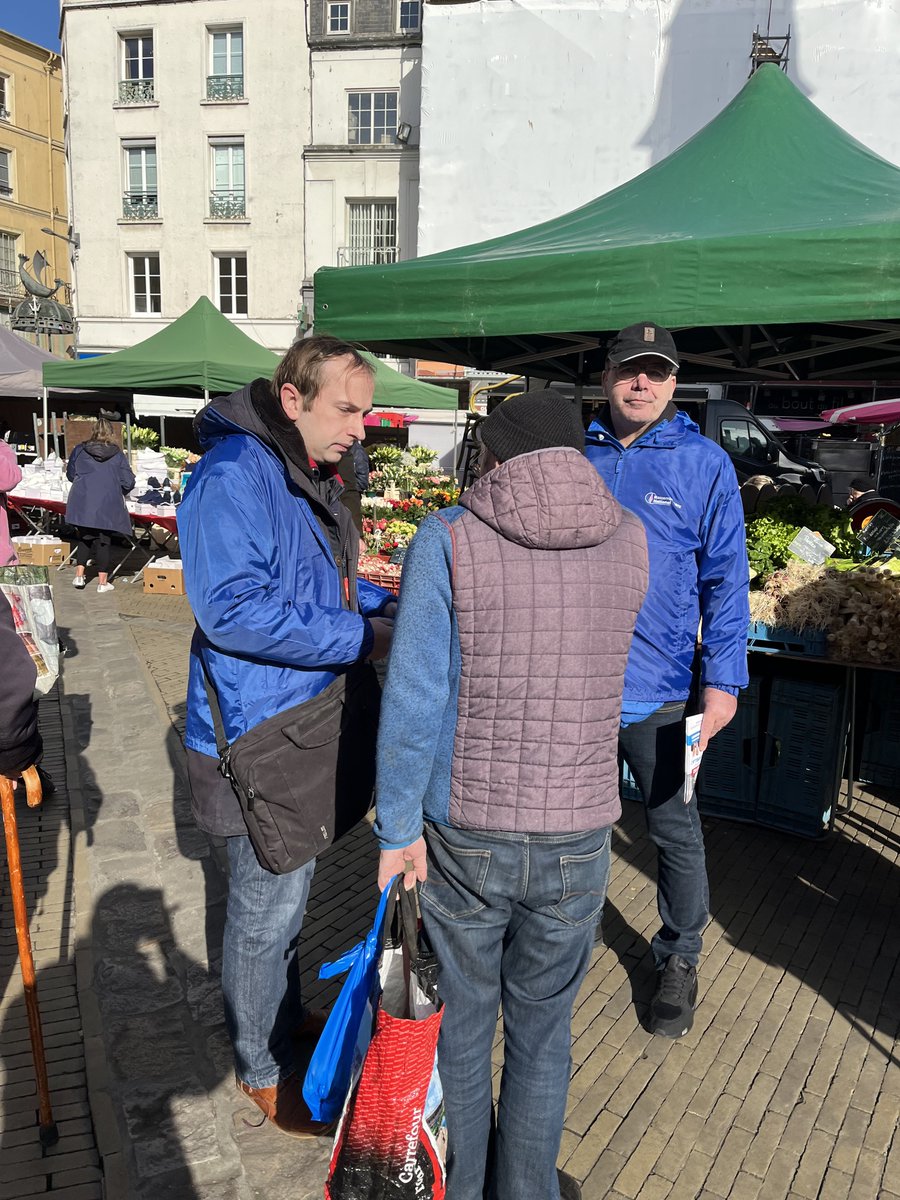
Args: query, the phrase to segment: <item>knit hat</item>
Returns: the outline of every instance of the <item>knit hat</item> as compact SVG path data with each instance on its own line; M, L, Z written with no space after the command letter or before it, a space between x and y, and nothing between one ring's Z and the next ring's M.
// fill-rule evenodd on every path
M585 434L574 403L561 394L550 389L540 389L526 392L502 402L482 423L479 429L480 439L501 463L517 456L539 450L557 447L571 447L583 453L585 446Z

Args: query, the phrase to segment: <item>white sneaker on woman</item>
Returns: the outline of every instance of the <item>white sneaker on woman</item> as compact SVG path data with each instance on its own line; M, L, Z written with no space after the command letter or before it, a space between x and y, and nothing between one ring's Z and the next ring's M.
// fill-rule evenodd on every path
M79 589L84 589L86 586L86 579L82 576L76 576L72 581L73 586Z
M105 583L103 584L99 584L97 588L98 593L103 593L110 592L114 590L114 585L110 583Z

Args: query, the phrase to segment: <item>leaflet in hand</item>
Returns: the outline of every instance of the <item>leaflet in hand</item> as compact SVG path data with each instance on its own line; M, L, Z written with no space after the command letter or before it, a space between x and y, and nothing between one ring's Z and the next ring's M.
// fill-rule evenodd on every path
M684 803L688 805L693 796L702 756L700 748L700 734L702 722L702 714L686 717L685 724L685 768Z

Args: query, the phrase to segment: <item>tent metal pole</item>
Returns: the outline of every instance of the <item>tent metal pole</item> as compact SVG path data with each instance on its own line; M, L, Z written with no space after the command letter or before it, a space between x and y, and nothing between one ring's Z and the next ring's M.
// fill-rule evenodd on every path
M57 425L57 415L55 411L51 413L51 417L53 428L53 435L54 451L58 459L59 457L59 441Z
M127 453L130 465L131 459L132 448L131 429L131 420L130 413L126 413L126 431Z
M458 462L459 447L458 440L458 425L459 407L457 402L457 406L454 410L453 421L453 460L454 464Z
M43 389L43 433L44 439L43 456L43 460L46 461L48 454L48 390L45 386ZM38 449L38 445L36 441L36 450Z
M38 414L33 413L33 429L34 435L35 457L36 458L40 457L40 445L39 422Z
M161 414L159 419L160 421L160 450L166 444L165 433L165 416Z

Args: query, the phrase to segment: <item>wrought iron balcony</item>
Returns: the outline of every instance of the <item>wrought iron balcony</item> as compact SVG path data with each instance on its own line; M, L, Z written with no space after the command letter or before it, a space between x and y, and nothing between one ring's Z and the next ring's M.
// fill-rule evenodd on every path
M383 265L394 263L399 260L399 246L379 244L347 247L338 247L337 252L337 267Z
M131 221L140 221L157 219L159 214L157 193L146 193L128 192L123 197L123 219Z
M212 75L207 77L207 100L216 101L242 100L244 95L242 74L227 74L225 75Z
M0 268L0 296L7 298L18 298L24 295L24 290L21 285L20 278L17 271L11 268Z
M148 79L119 81L118 100L120 104L142 104L154 101L154 79Z
M243 219L246 215L245 191L241 190L215 190L210 193L210 203L209 210L210 218L224 220Z
M9 120L11 116L10 110L4 106L0 104L0 120Z

